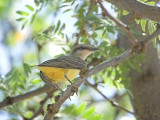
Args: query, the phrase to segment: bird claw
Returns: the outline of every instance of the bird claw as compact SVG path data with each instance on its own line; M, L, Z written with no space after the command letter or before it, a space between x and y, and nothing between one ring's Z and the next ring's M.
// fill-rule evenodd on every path
M88 70L88 68L83 68L80 72L80 77L85 77L85 75Z
M64 91L62 91L56 96L55 97L55 101L59 101L58 100L61 95L63 95Z

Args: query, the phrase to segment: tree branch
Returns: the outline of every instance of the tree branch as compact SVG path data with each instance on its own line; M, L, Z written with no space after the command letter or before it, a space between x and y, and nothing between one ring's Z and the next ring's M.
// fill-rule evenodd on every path
M142 43L146 43L144 44L147 45L156 37L160 34L160 25L157 25L157 29L152 35L148 36L145 38L144 39L143 41L142 39Z
M115 22L127 35L132 44L135 45L137 43L131 33L128 26L122 22L113 17L104 7L101 2L101 0L97 0L97 1L99 4L105 16L109 18Z
M104 0L107 1L116 6L120 8L128 11L128 12L132 13L135 18L137 18L144 19L144 18L156 21L160 21L160 7L156 6L148 5L137 0Z
M53 96L53 92L48 93L47 96L39 103L41 104L39 108L32 117L33 118L29 118L32 120L40 114L43 113L43 107L47 101L47 100Z
M53 91L56 91L58 89L48 86L49 85L44 85L43 87L30 92L26 93L22 95L20 95L13 97L7 97L4 101L0 102L0 108L6 107L7 106L18 102L24 100L28 98L33 97L40 94Z
M97 87L97 84L94 84L94 85L90 83L90 82L86 80L85 82L86 84L87 85L94 89L95 90L101 95L113 106L122 110L131 114L136 115L135 113L130 111L123 107L119 105L117 105L119 104L111 100L107 97L100 91L99 90Z

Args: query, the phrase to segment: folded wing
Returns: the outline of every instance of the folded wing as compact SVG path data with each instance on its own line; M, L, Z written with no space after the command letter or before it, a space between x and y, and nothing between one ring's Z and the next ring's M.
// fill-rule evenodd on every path
M37 66L42 67L44 66L45 67L54 67L58 68L73 69L82 69L86 67L87 67L87 63L83 60L77 57L69 55L70 56L63 56L53 59L43 62Z

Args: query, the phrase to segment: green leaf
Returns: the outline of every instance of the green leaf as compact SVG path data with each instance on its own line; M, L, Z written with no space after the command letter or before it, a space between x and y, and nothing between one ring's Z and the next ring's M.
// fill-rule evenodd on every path
M102 36L104 36L107 30L106 28L102 34Z
M90 108L84 112L85 113L81 116L86 119L90 117L92 114L93 116L93 114L95 111L95 107L92 107Z
M69 11L71 11L71 9L68 9L63 12L64 13L65 13Z
M75 2L75 0L73 0L71 4L72 6Z
M55 26L50 26L41 33L43 33L47 35L52 33L54 30Z
M158 37L159 41L160 41L160 34Z
M146 2L146 4L150 5L154 5L153 6L157 3L153 1L150 2Z
M31 69L29 65L27 63L23 63L23 66L26 74L28 75L28 73L31 73Z
M20 80L24 82L25 84L26 80L26 76L25 78L24 74L19 73L18 75Z
M103 115L99 114L94 116L89 120L101 120L102 116Z
M127 15L129 12L125 10L123 10L123 15Z
M63 110L61 111L64 113L68 114L72 114L72 113L75 108L75 104L70 105L72 106L67 107Z
M136 19L135 20L138 25L140 22L140 20Z
M152 34L154 31L153 24L150 20L148 24L149 34Z
M153 41L153 44L156 49L157 46L157 41L156 36Z
M25 115L26 118L31 118L33 116L33 112L31 111L26 111L24 115Z
M21 30L23 30L27 23L27 19L23 24Z
M31 11L34 11L34 8L32 6L28 5L25 6Z
M148 0L141 0L139 1L145 2Z
M135 64L129 60L127 62L129 66L133 69L136 69Z
M61 23L59 19L58 22L54 32L56 33L59 28L59 27Z
M69 5L63 5L58 8L62 8L67 6Z
M21 15L24 16L29 16L29 13L22 11L16 11L16 13Z
M36 12L32 15L31 19L30 24L33 23L34 20L38 12L38 10L36 10Z
M27 19L24 18L20 18L16 19L16 21L23 21Z
M79 107L75 109L74 114L75 116L79 115L83 112L86 107L86 103L82 103Z
M35 80L31 80L32 85L33 84L37 84L41 82L43 80L39 79L33 79Z
M75 9L76 12L77 10L77 9L79 5L80 4L77 4L74 9Z
M95 29L95 30L99 30L104 28L104 26L100 26Z
M64 28L65 28L65 24L63 24L58 33L59 35Z
M146 20L142 19L141 22L141 27L144 32L145 32Z

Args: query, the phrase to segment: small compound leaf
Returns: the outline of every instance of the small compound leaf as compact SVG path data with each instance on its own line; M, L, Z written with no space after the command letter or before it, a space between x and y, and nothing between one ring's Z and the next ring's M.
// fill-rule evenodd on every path
M34 8L32 6L28 5L25 6L31 11L34 11Z
M65 13L69 11L71 11L71 9L68 9L63 12L64 13Z
M58 8L62 8L67 6L69 5L63 5Z
M103 115L99 114L94 116L89 120L101 120L102 116Z
M86 103L82 103L80 106L75 109L74 114L75 116L76 114L76 116L81 114L83 112L86 107Z
M23 66L26 74L31 73L31 69L29 65L27 63L23 63Z
M59 28L59 27L61 23L59 19L58 22L54 32L56 33Z
M34 79L32 80L31 81L32 84L37 84L43 81L40 79Z
M129 12L124 10L123 11L123 15L127 15Z
M146 20L142 19L141 22L141 27L144 32L145 32Z
M72 6L75 2L75 0L73 0L71 4Z
M76 12L79 5L78 3L75 7L75 10Z
M91 117L94 113L95 112L95 108L93 107L90 108L84 112L85 113L81 116L86 119Z
M16 21L23 21L27 19L24 18L20 18L16 19Z
M159 41L160 41L160 34L158 37Z
M21 30L23 30L26 25L28 21L26 20L23 24Z
M16 11L17 14L24 16L29 16L29 13L22 11Z
M146 2L146 4L150 5L154 5L153 6L157 3L153 1L150 2Z
M154 31L153 24L150 20L148 24L149 34L152 34Z
M65 24L63 24L58 33L59 35L64 28L65 28Z
M140 22L140 20L136 19L135 20L138 25Z
M38 10L36 10L36 12L32 15L31 19L30 24L32 24L38 12Z
M157 43L157 41L156 36L153 41L153 44L156 49Z

